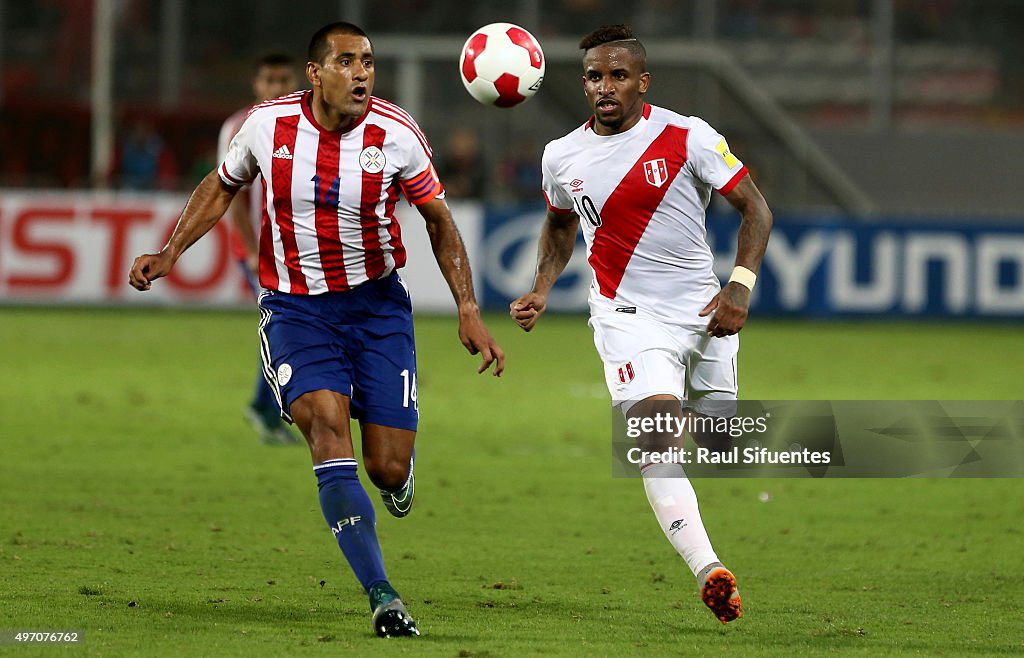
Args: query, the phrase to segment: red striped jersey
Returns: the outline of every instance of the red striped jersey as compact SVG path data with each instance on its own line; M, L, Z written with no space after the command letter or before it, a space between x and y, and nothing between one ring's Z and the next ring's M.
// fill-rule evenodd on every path
M313 92L306 90L256 105L233 140L219 170L222 181L233 186L248 184L261 173L265 204L260 233L260 284L265 288L293 294L320 294L330 291L345 291L367 281L382 278L405 264L406 256L394 210L401 192L412 204L421 204L443 195L443 189L432 166L430 145L413 119L401 107L372 96L365 114L346 131L326 131L316 121L309 106Z
M748 170L729 150L726 140L701 118L682 116L666 109L645 104L641 119L630 129L608 137L595 134L589 122L546 146L542 160L543 186L549 209L557 213L577 212L587 246L587 257L594 274L589 300L593 315L617 307L632 307L672 323L702 327L707 324L697 314L720 289L706 232L704 215L713 189L728 195Z
M222 162L226 156L231 141L240 129L253 106L248 106L237 111L224 121L219 133L217 145L217 159ZM250 189L241 190L238 195L244 197L240 201L245 204L250 222L256 235L259 235L262 218L262 194L251 193L255 190L262 192L261 180L258 174ZM244 261L247 257L246 248L233 225L230 232L230 245L235 258Z

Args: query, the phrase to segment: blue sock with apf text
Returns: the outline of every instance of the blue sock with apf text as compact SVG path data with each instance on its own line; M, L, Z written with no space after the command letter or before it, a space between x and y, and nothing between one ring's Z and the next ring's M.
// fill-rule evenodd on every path
M375 513L370 499L358 479L356 459L330 459L313 467L318 479L319 498L323 515L357 578L367 592L375 584L387 581L381 551L375 529Z

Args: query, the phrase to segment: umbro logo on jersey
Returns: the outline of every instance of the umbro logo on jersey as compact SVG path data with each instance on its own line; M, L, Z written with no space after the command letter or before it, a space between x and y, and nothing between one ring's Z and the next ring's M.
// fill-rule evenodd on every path
M577 193L582 191L582 186L584 182L583 180L576 178L569 183L572 193Z
M616 307L615 310L616 312L630 314L636 314L637 310L635 306L630 306L626 307Z
M289 149L287 145L281 145L277 150L273 152L272 157L277 158L292 160L293 156Z
M658 188L660 188L668 179L666 159L659 158L654 160L650 160L643 163L646 179L648 183Z

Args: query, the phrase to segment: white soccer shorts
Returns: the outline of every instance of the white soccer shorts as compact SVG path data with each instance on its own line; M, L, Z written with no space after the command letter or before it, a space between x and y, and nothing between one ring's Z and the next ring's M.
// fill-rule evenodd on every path
M684 406L702 414L719 417L729 417L735 414L738 391L737 374L738 335L717 338L709 336L706 331L669 324L638 314L611 312L592 316L589 323L594 333L595 346L604 364L606 383L614 404L626 414L635 403L654 395L670 394L684 401Z

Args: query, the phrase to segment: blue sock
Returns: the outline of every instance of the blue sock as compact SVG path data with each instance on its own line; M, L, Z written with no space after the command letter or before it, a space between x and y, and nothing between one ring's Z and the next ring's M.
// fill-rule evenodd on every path
M257 374L251 406L260 410L277 410L278 406L275 394L269 383L266 380L263 374L262 362Z
M381 551L375 530L375 513L370 499L359 481L355 458L342 459L332 459L314 466L318 482L320 504L326 521L357 578L367 592L376 583L387 582Z

